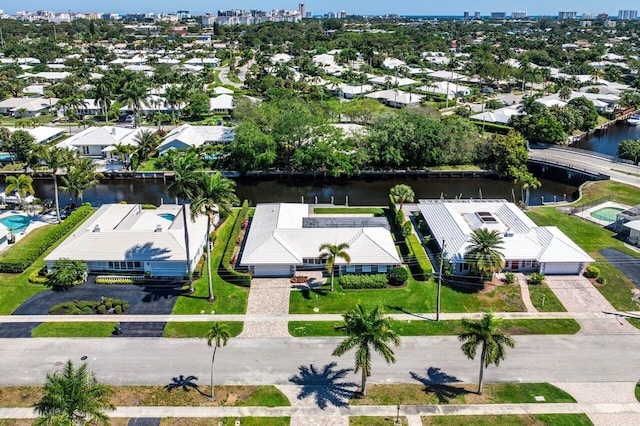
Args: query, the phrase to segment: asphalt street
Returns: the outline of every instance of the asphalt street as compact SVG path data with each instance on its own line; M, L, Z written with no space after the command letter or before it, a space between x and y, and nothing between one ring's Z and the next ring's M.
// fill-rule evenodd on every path
M68 358L79 364L84 357L101 382L117 385L166 385L179 375L200 377L202 383L206 382L210 366L210 350L204 339L121 338L117 339L4 339L0 348L0 385L35 385L43 383L46 373L60 368ZM640 379L640 335L564 335L560 336L516 336L516 348L508 351L507 359L498 368L490 367L485 375L486 381L535 382L599 382L634 381ZM337 358L330 355L340 339L331 338L287 339L231 339L228 345L217 352L215 372L216 382L227 384L291 384L292 377L296 383L329 384L336 382L358 382L359 376L350 371L345 376L340 370L353 368L352 353ZM373 361L372 383L417 383L417 376L433 380L448 376L447 381L475 382L477 378L479 360L472 361L465 358L456 337L405 337L401 347L396 349L397 364L387 365L376 355Z

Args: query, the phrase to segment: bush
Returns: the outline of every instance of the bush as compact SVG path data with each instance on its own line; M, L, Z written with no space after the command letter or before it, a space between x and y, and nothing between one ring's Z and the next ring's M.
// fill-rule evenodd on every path
M200 278L202 275L203 270L205 265L206 255L207 254L203 253L198 262L194 270L193 274L193 278L194 280Z
M37 284L45 284L45 286L48 282L48 278L46 276L42 276L41 273L42 270L36 270L29 275L28 280L30 283Z
M394 267L389 275L389 284L396 286L402 285L409 279L409 274L407 270L403 267Z
M388 278L386 274L375 274L371 275L346 275L340 276L339 281L343 289L379 289L386 288L388 283Z
M122 312L122 305L116 305L114 308L114 313L117 314L121 314Z
M515 274L511 272L506 272L505 275L505 282L508 284L513 284L515 281Z
M514 128L508 126L497 124L479 121L473 120L472 123L484 130L486 132L495 133L505 135Z
M545 275L535 272L531 274L530 274L528 278L528 280L529 284L534 285L539 285L543 283L545 279Z
M86 315L114 313L117 314L126 313L130 308L129 303L118 299L104 298L100 301L71 301L58 304L50 308L49 314L74 315Z
M606 284L606 280L605 277L601 276L599 276L596 278L596 282L600 284Z
M420 243L416 235L412 234L406 240L409 250L411 254L409 260L414 277L417 281L424 281L428 280L432 273L433 269L424 249Z
M396 230L402 233L403 226L405 222L405 216L402 210L399 210L396 212L395 221Z
M218 267L218 273L222 279L232 284L246 287L250 287L251 283L251 274L241 273L229 267L235 247L236 241L240 233L243 221L247 218L249 210L248 201L245 200L240 211L237 216L230 234L226 242L227 244L220 264Z
M593 279L599 277L600 273L600 269L595 266L591 265L586 268L584 275L587 278Z
M99 306L98 306L96 310L97 314L105 314L107 309L105 305L103 304Z
M30 241L26 244L20 244L21 250L15 251L11 249L7 251L0 264L0 272L5 273L22 273L39 257L48 249L55 244L68 233L78 224L94 212L89 203L85 203L77 209L67 218L61 223L52 228L47 234L43 234L39 239ZM13 253L20 253L14 255Z
M152 204L143 204L141 207L142 209L147 210L153 210L157 209L157 206Z

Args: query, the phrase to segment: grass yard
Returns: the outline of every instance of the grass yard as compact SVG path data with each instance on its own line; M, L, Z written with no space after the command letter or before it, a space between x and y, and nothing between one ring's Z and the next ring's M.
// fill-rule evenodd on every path
M243 426L262 426L266 425L271 426L290 426L290 417L228 417L226 418L166 418L161 420L160 426L211 426L213 425L232 426L239 424Z
M159 160L158 158L151 158L143 163L137 170L140 171L159 171L163 169L161 168L157 165Z
M640 200L640 188L639 188L622 183L609 180L607 181L589 182L581 187L582 196L579 200L572 204L572 206L580 206L604 197L610 197L612 201L620 202L620 203L632 206L638 204L638 200Z
M440 385L424 384L398 384L388 385L378 384L368 385L366 397L356 397L350 400L350 405L394 405L457 404L494 404L517 403L537 403L534 396L543 396L546 400L540 403L576 403L575 399L571 395L548 383L491 383L483 385L483 395L477 395L477 384L461 384L454 382ZM412 373L417 382L428 382L430 378L421 376L420 374Z
M547 425L552 426L581 426L594 425L586 414L539 414L537 415L493 415L471 416L456 415L454 416L425 416L421 417L423 426L439 425L442 426L466 426L470 425L479 426L543 426Z
M163 337L168 338L204 338L211 327L212 323L210 322L168 322L163 333ZM223 322L225 321L219 323L226 325L230 333L231 337L236 337L242 332L243 326L243 322Z
M404 416L400 416L399 419L400 423L396 423L396 416L380 417L354 416L349 416L349 426L375 426L396 425L400 425L404 426L408 425L408 419Z
M566 309L548 286L546 283L539 285L529 285L530 299L536 309L541 312L566 312Z
M531 320L504 320L502 330L511 335L569 334L576 334L580 329L579 323L572 319L533 319ZM414 321L392 321L392 327L400 336L431 336L458 335L462 330L461 321L455 320L437 322L429 320L416 320ZM345 335L335 330L335 325L340 325L341 321L307 321L293 321L288 323L289 333L294 337L339 337Z
M110 337L113 331L118 322L83 322L55 323L44 323L36 327L32 332L32 337Z
M317 207L319 208L314 208L314 213L317 214L372 214L376 216L385 216L384 208L367 207L335 207L323 208Z
M615 238L614 233L594 223L562 213L551 207L534 208L526 214L539 226L556 226L591 256L595 261L594 265L601 269L601 274L606 280L606 284L595 286L617 310L639 310L638 304L633 301L631 290L636 289L635 285L621 272L605 259L598 251L605 248L613 248L629 254L640 259L640 255L624 246L623 242Z
M420 282L410 279L406 287L389 289L371 290L343 290L338 281L335 286L335 292L331 294L329 285L325 285L317 289L297 291L291 293L289 310L291 314L314 314L313 309L316 305L315 297L317 293L319 302L319 313L343 313L353 308L359 302L368 309L381 304L388 313L401 312L420 313L435 312L436 298L436 285L434 281ZM521 312L525 310L521 297L520 288L516 286L499 286L489 292L462 292L443 285L441 296L441 307L443 312L477 312L489 309L496 311L515 312Z
M208 314L212 313L225 314L241 314L246 311L249 289L231 284L223 280L218 273L218 266L222 258L229 233L233 227L234 221L239 211L235 210L217 231L217 238L211 253L211 266L213 278L213 290L217 300L213 303L210 303L206 300L208 295L208 278L207 267L203 268L203 274L201 278L194 282L195 293L187 296L180 296L177 301L172 312L174 314L199 314L204 313Z
M209 401L210 386L194 384L196 386L177 386L172 389L164 386L112 386L115 392L110 401L114 406L261 406L265 407L290 406L289 400L274 386L215 386L216 400ZM40 399L42 394L42 387L30 386L0 387L0 407L30 407Z

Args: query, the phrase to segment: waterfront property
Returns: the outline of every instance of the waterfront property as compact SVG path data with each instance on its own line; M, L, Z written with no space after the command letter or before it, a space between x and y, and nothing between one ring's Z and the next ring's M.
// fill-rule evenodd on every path
M241 256L240 265L249 269L255 277L292 276L297 270L325 268L319 258L319 247L323 244L349 244L347 251L352 259L350 264L343 259L337 258L335 263L339 273L385 273L402 262L388 228L387 218L359 217L310 217L308 204L281 204L259 204L252 219Z
M44 217L37 215L28 214L24 212L15 210L13 211L4 212L0 214L0 251L1 251L11 246L10 245L20 240L28 233L32 230L48 223Z
M118 145L127 145L138 146L136 138L142 131L154 131L154 129L148 128L127 128L112 126L104 126L100 127L90 127L71 137L57 144L57 147L74 150L82 156L98 158L111 158L111 152L115 150Z
M189 216L189 205L164 205L156 209L145 210L138 204L108 204L102 206L96 213L44 259L49 270L57 260L63 258L86 261L90 273L128 273L132 275L146 274L155 277L184 277L187 269L184 237L183 216L186 207ZM206 243L207 217L200 216L193 221L189 217L187 223L190 239L190 250L189 269L193 271Z
M181 149L196 148L205 145L227 144L233 141L235 134L232 128L224 126L193 126L188 124L184 124L171 131L164 139L158 147L159 154L162 155L173 149Z
M611 200L593 206L589 206L583 210L573 213L577 216L589 221L605 226L613 225L616 231L622 231L622 225L626 222L633 220L633 217L627 217L623 220L620 215L631 207Z
M499 231L503 238L503 254L505 261L505 271L522 272L538 272L549 275L560 274L580 274L594 260L556 227L552 226L539 227L520 210L516 205L505 200L420 200L419 208L434 238L442 250L442 242L445 242L444 256L451 261L455 274L465 275L470 273L471 265L465 261L464 257L469 245L469 239L472 232L480 228Z

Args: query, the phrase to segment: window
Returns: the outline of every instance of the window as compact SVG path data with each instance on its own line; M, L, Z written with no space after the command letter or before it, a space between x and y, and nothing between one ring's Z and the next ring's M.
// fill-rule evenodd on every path
M142 262L138 261L125 261L121 262L117 261L108 261L108 269L127 271L125 270L142 270Z
M354 265L347 265L346 268L346 272L353 273L357 272L356 271L356 266Z
M465 263L462 263L461 266L461 271L469 271L470 267L469 268L469 264Z
M370 273L371 271L371 265L363 265L362 268L362 272L365 273Z
M530 260L528 260L524 262L524 267L528 268L532 267L532 261Z
M378 272L382 273L387 272L387 265L379 265L378 268Z

